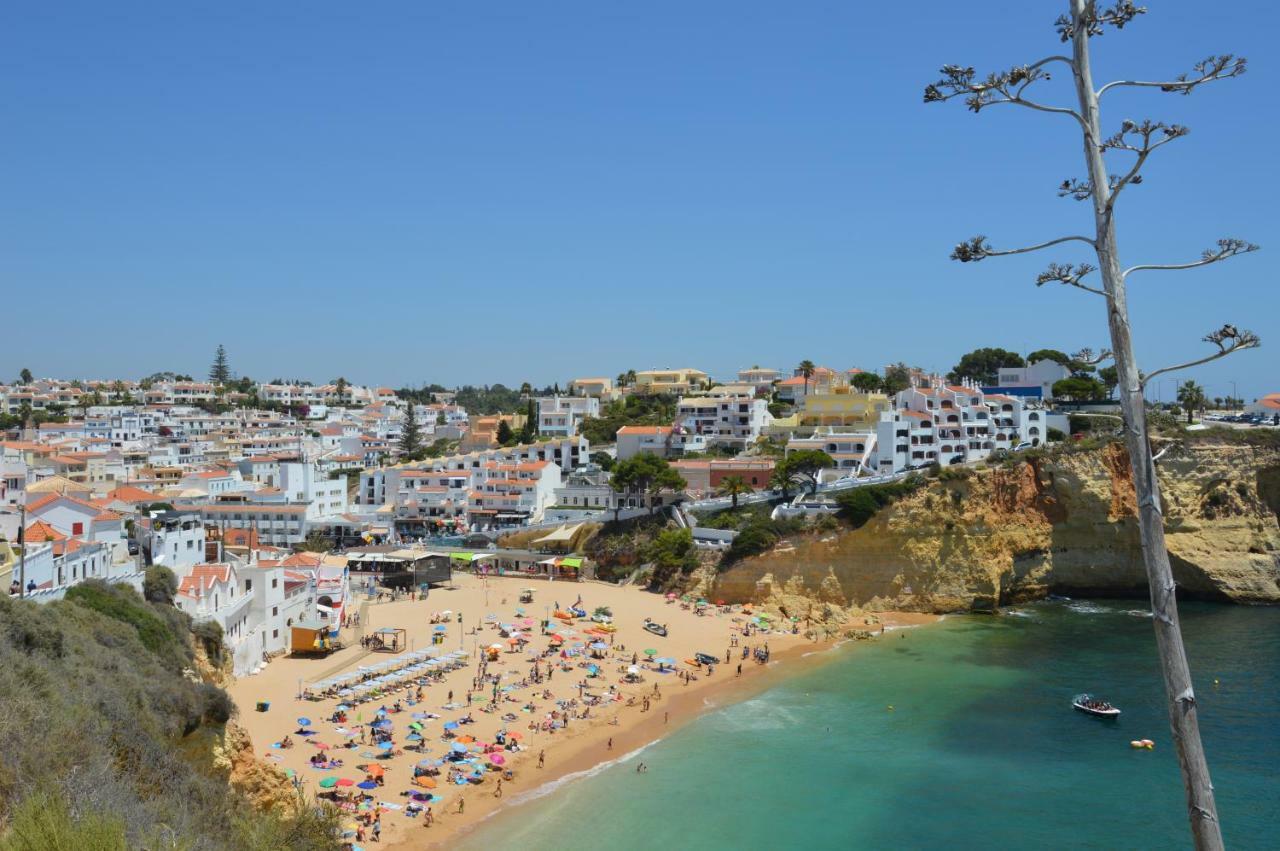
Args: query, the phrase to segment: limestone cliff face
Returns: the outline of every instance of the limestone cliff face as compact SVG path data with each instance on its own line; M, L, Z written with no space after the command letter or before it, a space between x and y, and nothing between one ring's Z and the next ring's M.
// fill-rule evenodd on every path
M1113 445L1096 451L1066 454L1005 469L978 471L964 480L938 481L885 509L858 531L789 541L773 552L742 562L719 577L714 594L738 601L770 595L775 584L806 588L813 598L832 599L837 591L852 604L869 608L940 612L988 609L1051 594L1147 597L1147 583L1138 545L1134 494L1127 455L1122 446ZM1162 460L1159 470L1173 570L1183 596L1248 603L1280 603L1280 449L1204 441L1189 444Z

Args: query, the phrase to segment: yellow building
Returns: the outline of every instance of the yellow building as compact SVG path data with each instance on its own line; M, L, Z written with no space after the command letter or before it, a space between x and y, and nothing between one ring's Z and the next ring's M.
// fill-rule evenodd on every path
M847 392L809 394L800 398L799 421L802 426L849 426L873 428L879 420L880 413L890 409L891 403L887 395L876 393L870 394L853 391Z
M643 395L665 393L679 395L684 395L703 387L709 379L709 374L699 370L687 369L657 369L637 372L632 392Z

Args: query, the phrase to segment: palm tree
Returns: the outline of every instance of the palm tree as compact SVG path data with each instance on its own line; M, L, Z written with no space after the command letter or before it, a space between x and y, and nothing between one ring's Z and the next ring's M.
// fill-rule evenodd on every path
M528 381L521 384L520 393L522 398L529 398L532 394L532 386Z
M1184 407L1187 413L1188 424L1192 423L1194 414L1198 411L1203 411L1207 401L1204 391L1204 388L1192 380L1187 380L1179 386L1177 393L1178 402Z
M751 493L753 489L745 480L742 476L736 475L725 477L717 491L718 494L723 495L730 496L732 500L732 509L736 511L740 495Z
M814 374L816 368L814 364L811 360L806 359L801 361L798 367L798 371L805 381L805 395L807 396L808 385L810 377Z

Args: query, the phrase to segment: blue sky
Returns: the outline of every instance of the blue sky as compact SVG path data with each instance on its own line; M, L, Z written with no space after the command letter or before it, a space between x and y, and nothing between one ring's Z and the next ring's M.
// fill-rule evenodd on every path
M842 369L902 360L944 370L974 346L1081 348L1106 344L1102 300L1076 290L1033 286L1046 262L1085 259L1072 250L960 266L946 259L955 242L980 232L1001 248L1088 228L1087 205L1055 197L1055 185L1082 172L1079 139L1068 119L1002 106L974 117L957 104L924 106L920 92L943 62L1000 68L1060 51L1051 23L1065 2L916 3L906 7L837 2L316 3L10 3L0 30L0 289L5 318L0 373L93 377L171 369L203 374L219 341L240 374L395 384L564 381L575 375L688 364L722 376L754 363L789 368L804 357ZM1199 336L1229 320L1260 333L1265 347L1192 372L1214 396L1228 394L1233 378L1245 397L1279 390L1280 300L1274 278L1277 227L1273 42L1280 13L1258 0L1222 5L1152 0L1150 14L1094 43L1097 77L1163 78L1216 51L1249 56L1250 73L1185 97L1123 89L1104 103L1104 123L1149 117L1190 125L1192 134L1158 152L1118 215L1125 264L1190 260L1221 235L1261 242L1265 251L1200 271L1134 276L1131 300L1140 359L1147 370L1205 352ZM1067 79L1052 80L1041 97L1069 98Z

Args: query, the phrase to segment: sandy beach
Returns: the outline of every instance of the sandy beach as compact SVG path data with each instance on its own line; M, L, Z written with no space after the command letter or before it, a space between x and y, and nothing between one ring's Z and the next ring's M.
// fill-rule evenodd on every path
M710 605L701 609L645 591L596 583L537 583L516 577L484 577L459 573L450 589L434 589L426 599L357 604L362 623L342 631L348 647L323 659L279 657L257 675L238 680L230 689L258 757L294 773L307 796L366 792L356 786L371 774L356 767L374 765L383 771L382 784L366 791L380 807L381 847L411 850L446 842L538 788L619 757L653 741L712 706L734 701L769 682L762 674L821 661L824 641L791 632L791 623L762 631L752 613ZM415 701L419 684L357 704L336 695L319 700L299 699L301 686L384 661L398 654L367 651L358 638L385 627L405 629L408 650L467 651L458 668L422 685L422 701ZM538 622L572 606L579 598L588 616L601 606L611 610L613 632L603 631L588 618L566 622L553 617L546 636ZM889 627L930 622L931 616L883 613L879 621ZM488 767L480 781L448 782L452 768L472 774L477 763ZM392 746L375 746L369 724L380 719ZM309 761L318 754L343 761L341 767L316 768ZM689 664L697 652L717 658L715 669ZM645 617L667 626L667 637L643 629ZM503 637L500 625L515 625L527 642ZM519 597L523 588L534 587L533 602L521 604ZM363 823L364 838L354 844L369 848L373 832ZM349 705L345 723L332 721L340 705ZM414 782L415 765L434 776ZM411 724L420 724L421 741L410 740ZM254 711L259 700L271 702L268 712ZM433 625L433 615L448 610L452 614ZM653 660L674 659L674 671ZM534 621L531 630L518 629L526 617ZM414 802L410 790L433 799ZM410 817L411 802L425 809ZM756 659L768 647L768 665ZM277 747L288 735L293 747ZM501 646L492 658L485 648Z

